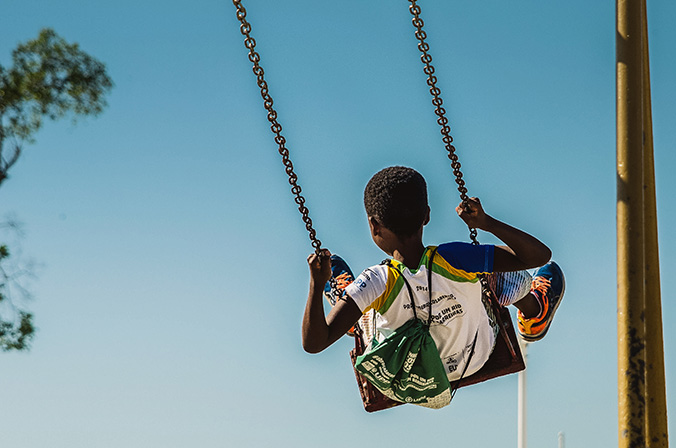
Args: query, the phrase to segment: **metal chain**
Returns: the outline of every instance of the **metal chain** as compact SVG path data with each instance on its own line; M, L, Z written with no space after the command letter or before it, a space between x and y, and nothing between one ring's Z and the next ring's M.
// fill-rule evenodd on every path
M264 104L264 106L268 113L267 118L271 125L271 130L275 135L274 139L279 147L278 152L282 157L282 161L289 179L289 183L291 186L291 191L295 197L295 201L301 214L315 253L319 254L321 246L321 241L316 237L316 233L309 215L309 211L305 204L305 199L301 193L302 189L298 183L298 178L295 172L289 155L289 151L286 147L286 139L281 135L282 127L277 120L277 113L273 107L273 100L269 93L268 85L264 78L264 71L260 64L260 55L255 49L256 43L255 39L251 37L251 25L246 19L246 10L241 4L241 0L233 0L233 4L237 9L237 18L240 23L240 32L245 37L244 44L249 51L248 58L253 64L253 72L256 76L257 80L257 84L260 89Z
M282 158L282 162L289 179L289 183L303 221L316 254L319 255L322 243L317 237L312 221L309 215L309 210L305 205L305 200L291 161L288 148L286 148L286 139L281 135L282 127L277 120L277 113L273 107L273 100L269 93L268 85L264 78L264 71L260 64L260 55L255 49L256 44L255 39L251 37L251 25L246 19L246 10L242 5L240 0L233 0L233 4L237 9L237 18L240 23L240 32L245 37L244 44L249 51L248 58L253 64L253 72L256 76L263 100L264 106L268 113L267 118L271 125L271 129L275 136L274 140L278 145L278 151ZM344 292L338 286L333 275L329 280L331 291L331 295L334 300L342 300Z
M413 16L412 23L416 29L415 34L418 41L418 49L422 52L421 59L424 65L424 73L428 76L427 80L427 84L430 88L429 90L433 98L432 103L435 107L435 113L438 117L437 122L441 127L442 140L448 153L448 157L451 161L451 165L460 196L464 207L468 207L469 201L460 163L453 143L453 138L450 134L449 122L445 115L445 110L441 96L441 90L436 86L437 78L434 74L435 70L431 63L433 58L429 53L429 44L425 42L427 35L423 29L424 23L420 16L421 10L415 0L409 0L410 4L409 9ZM474 228L470 228L470 238L473 244L478 244L477 235L477 230Z
M429 53L429 44L425 43L426 33L423 29L424 22L420 17L421 10L415 0L409 0L410 4L409 9L413 16L412 23L416 29L415 35L418 40L418 49L422 52L421 59L424 65L424 73L428 76L427 83L430 88L429 90L433 98L432 103L435 107L435 113L438 117L437 122L441 127L442 140L448 153L448 157L451 161L451 166L464 208L468 207L469 199L461 170L461 165L457 156L447 119L445 115L445 110L441 96L441 90L436 86L437 78L434 74L435 70L431 63L433 59ZM494 313L498 313L497 321L500 327L501 333L510 350L513 359L517 357L508 336L505 325L500 316L499 312L500 306L495 295L491 293L490 298L494 308ZM470 228L470 238L473 245L478 245L477 228ZM491 291L485 276L480 274L479 278L483 289Z

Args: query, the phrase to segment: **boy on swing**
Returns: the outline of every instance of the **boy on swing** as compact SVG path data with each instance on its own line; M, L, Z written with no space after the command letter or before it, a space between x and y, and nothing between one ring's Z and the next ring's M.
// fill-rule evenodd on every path
M412 318L415 313L431 323L429 330L438 350L449 381L454 381L477 372L488 359L494 347L497 332L481 299L481 286L477 274L519 271L539 267L531 281L527 273L519 272L517 284L497 285L503 291L495 291L502 305L512 304L518 308L518 331L525 341L537 341L545 336L563 296L565 284L563 273L557 264L550 261L551 250L537 239L486 214L477 198L471 198L466 209L462 204L455 209L467 226L490 232L506 245L475 245L457 242L425 247L422 242L423 228L429 221L430 217L425 180L418 172L410 168L396 166L383 169L372 177L365 188L364 201L373 242L392 258L388 262L365 269L355 280L344 261L326 250L308 257L311 278L308 298L302 324L302 345L308 353L318 353L329 347L369 312L374 316L376 336L380 342ZM328 315L324 314L323 299L332 275L343 293ZM527 289L523 289L523 278L528 279Z

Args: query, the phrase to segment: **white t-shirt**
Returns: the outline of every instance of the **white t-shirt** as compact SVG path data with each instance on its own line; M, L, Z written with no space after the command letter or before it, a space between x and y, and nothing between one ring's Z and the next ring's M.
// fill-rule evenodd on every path
M475 348L464 376L468 376L479 370L488 359L493 349L497 333L495 323L490 321L481 293L481 286L477 273L492 272L494 246L488 245L477 246L465 243L448 243L439 246L432 262L432 318L430 332L436 344L450 382L457 380L463 375L476 336ZM391 266L381 264L364 270L345 290L364 314L375 310L376 338L381 342L403 324L414 317L408 288L402 276L406 278L411 288L418 318L425 322L429 320L428 265L434 246L427 247L417 270L412 270L396 260L390 260Z

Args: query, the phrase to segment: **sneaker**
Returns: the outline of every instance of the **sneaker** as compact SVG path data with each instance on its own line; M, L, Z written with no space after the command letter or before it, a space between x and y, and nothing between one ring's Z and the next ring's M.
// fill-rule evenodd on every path
M562 270L555 262L551 261L536 271L532 281L531 292L538 300L541 306L541 311L539 315L533 318L525 318L519 310L518 314L518 329L521 337L528 342L533 342L542 339L546 334L550 326L557 308L561 302L565 288L565 279Z
M331 261L332 279L335 280L335 288L332 288L331 281L327 282L324 288L324 297L328 300L332 307L336 305L337 301L341 299L345 288L354 281L354 275L345 261L337 255L331 255Z
M328 301L332 307L342 298L344 289L351 283L354 281L354 275L345 261L337 255L332 255L331 258L332 280L335 280L335 287L332 287L332 282L330 281L325 284L324 291L324 296ZM354 326L346 333L350 336L354 336Z

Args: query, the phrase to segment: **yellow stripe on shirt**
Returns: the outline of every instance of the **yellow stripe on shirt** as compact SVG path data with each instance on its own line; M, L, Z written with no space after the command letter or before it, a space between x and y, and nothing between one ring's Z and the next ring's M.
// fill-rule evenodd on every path
M387 274L387 281L385 291L375 300L369 306L364 309L363 314L366 314L370 309L374 309L381 314L385 313L390 307L400 292L404 284L403 278L400 278L402 274L395 271L397 270L389 266Z
M433 260L432 272L436 273L451 280L462 283L468 283L466 282L474 283L478 281L478 277L476 273L472 273L456 268L450 264L441 256L435 256ZM429 252L435 247L430 247L424 256L425 260L429 255Z

